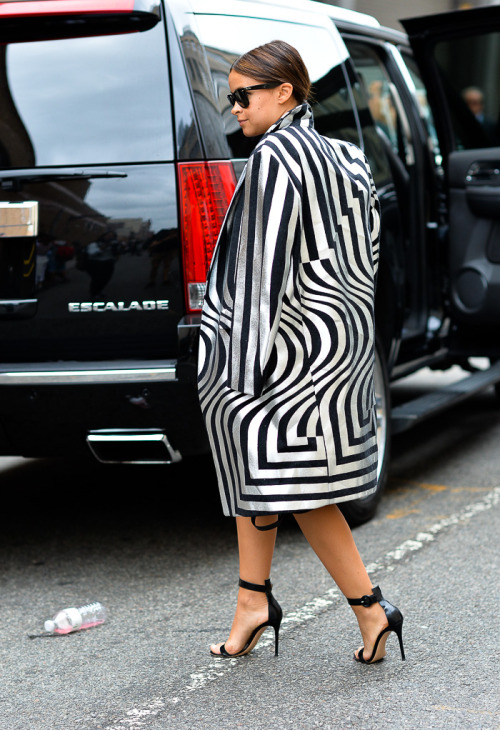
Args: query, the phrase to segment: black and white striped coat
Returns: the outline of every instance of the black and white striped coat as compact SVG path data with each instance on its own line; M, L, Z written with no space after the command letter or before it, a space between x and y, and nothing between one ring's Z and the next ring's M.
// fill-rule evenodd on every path
M245 516L306 510L367 495L376 488L377 452L373 381L374 357L374 296L379 244L379 205L367 160L361 150L349 143L325 138L314 131L311 108L306 103L285 114L260 141L250 157L226 215L212 261L202 315L199 363L199 397L215 460L224 514Z

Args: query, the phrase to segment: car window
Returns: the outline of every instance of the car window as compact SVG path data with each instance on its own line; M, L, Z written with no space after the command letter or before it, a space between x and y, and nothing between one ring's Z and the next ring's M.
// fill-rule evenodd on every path
M142 33L15 43L2 47L0 96L2 111L0 130L0 166L6 168L41 166L95 164L165 160L173 158L173 140L165 38L162 23Z
M285 40L298 49L308 69L313 86L313 109L316 129L325 136L347 140L358 145L362 144L356 117L353 108L352 99L337 47L326 29L270 20L264 22L258 19L209 15L197 16L200 39L205 48L230 150L232 157L247 157L257 142L256 138L245 138L234 116L226 96L229 92L228 76L231 65L236 58L246 51L277 38Z
M500 145L500 35L496 32L479 34L472 37L463 37L437 43L434 50L434 54L441 76L443 92L446 98L455 137L455 145L457 149L472 149Z
M408 164L408 140L404 130L405 126L400 118L395 98L397 91L389 76L377 49L371 45L347 39L346 43L364 91L368 98L368 106L377 129L386 146L391 148L399 157L404 164Z
M370 113L368 97L361 81L357 75L350 59L346 65L362 135L362 147L368 159L376 187L381 187L392 182L392 176L388 160L387 153L379 132Z
M407 53L403 50L400 51L409 73L415 87L415 97L420 111L420 115L426 126L430 146L434 156L437 165L441 165L442 159L433 116L431 108L428 101L427 91L423 82L417 65L414 59Z

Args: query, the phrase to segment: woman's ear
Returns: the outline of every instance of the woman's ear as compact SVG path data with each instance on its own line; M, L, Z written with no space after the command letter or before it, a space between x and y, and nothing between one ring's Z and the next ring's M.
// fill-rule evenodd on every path
M285 82L278 87L278 103L282 104L288 102L293 94L293 85L287 82Z

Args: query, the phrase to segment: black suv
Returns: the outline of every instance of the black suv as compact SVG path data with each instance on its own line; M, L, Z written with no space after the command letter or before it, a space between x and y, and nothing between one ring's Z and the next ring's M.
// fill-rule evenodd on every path
M499 6L406 22L414 50L404 34L382 29L373 18L315 3L278 0L274 2L178 0L34 0L30 2L0 2L0 361L0 454L32 456L80 455L90 448L100 461L158 463L208 451L196 389L197 335L207 267L235 183L256 140L243 137L226 101L228 68L241 52L278 37L300 49L314 82L314 120L319 133L356 142L368 155L382 204L383 234L377 303L377 387L379 403L380 488L374 496L344 506L351 523L363 522L375 512L387 469L390 435L471 392L500 380L500 365L475 373L459 390L390 410L389 382L427 365L439 368L465 363L473 355L500 360L500 144L498 134L500 35ZM482 86L488 120L476 117L467 102L467 92Z

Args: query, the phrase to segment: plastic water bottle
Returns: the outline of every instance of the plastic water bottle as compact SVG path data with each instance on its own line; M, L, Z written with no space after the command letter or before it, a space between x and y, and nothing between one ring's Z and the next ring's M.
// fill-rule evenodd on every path
M106 610L99 601L77 608L67 608L58 612L52 620L45 621L44 627L46 632L60 634L65 634L99 625L105 621L106 617Z

